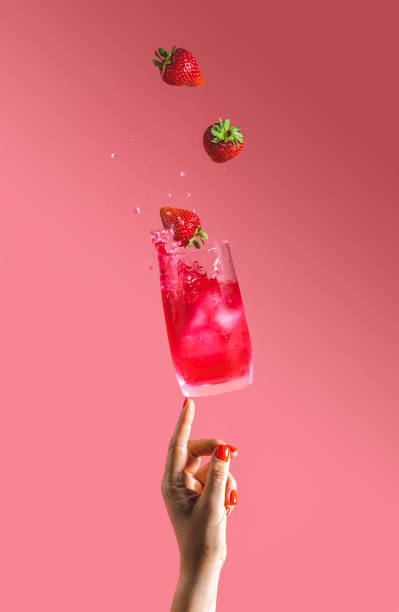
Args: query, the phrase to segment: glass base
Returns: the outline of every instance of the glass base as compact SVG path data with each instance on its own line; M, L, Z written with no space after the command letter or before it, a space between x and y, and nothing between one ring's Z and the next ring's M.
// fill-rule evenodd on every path
M244 388L252 383L252 376L248 374L244 376L224 383L199 385L190 385L178 379L183 395L187 397L197 397L215 395L237 390Z

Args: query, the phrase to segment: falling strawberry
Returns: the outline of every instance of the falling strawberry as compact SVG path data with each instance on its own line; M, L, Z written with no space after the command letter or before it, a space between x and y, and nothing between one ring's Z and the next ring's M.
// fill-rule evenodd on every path
M160 209L160 214L163 225L165 229L174 229L174 239L176 242L180 242L181 246L186 247L192 244L198 249L201 248L200 240L204 245L204 240L208 238L207 234L201 230L201 222L197 214L189 210L170 207L164 207Z
M204 80L201 74L200 69L194 56L188 51L184 49L178 48L174 45L170 53L161 47L155 53L157 59L152 60L155 66L157 66L160 70L162 78L165 82L171 85L194 87L203 85Z
M241 127L230 127L230 118L223 121L220 117L220 122L212 125L208 127L204 134L203 139L204 148L213 161L220 163L231 159L239 154L244 145L244 137L241 131Z

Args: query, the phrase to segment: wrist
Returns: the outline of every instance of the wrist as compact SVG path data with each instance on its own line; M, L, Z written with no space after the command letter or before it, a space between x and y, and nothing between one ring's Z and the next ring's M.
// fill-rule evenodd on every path
M181 561L180 566L180 579L187 582L207 581L217 579L218 581L224 562L220 560L210 561L193 561Z
M216 602L219 579L223 563L224 562L218 561L213 563L181 564L179 579L171 612L213 612L216 608Z

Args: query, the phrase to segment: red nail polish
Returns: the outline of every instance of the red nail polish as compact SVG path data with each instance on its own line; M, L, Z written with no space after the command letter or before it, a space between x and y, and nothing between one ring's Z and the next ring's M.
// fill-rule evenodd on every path
M237 503L237 492L236 490L232 490L230 493L230 504L232 505L236 505Z
M183 411L185 407L189 398L187 397L185 397L183 403L182 409Z
M235 446L231 445L228 445L230 449L231 452L237 452L238 450Z
M228 445L222 444L224 445L221 445L217 446L215 454L216 458L223 461L228 462L230 455L230 450Z

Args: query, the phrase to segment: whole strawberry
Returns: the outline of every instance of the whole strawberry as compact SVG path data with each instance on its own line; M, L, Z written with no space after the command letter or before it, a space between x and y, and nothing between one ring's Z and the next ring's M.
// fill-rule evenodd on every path
M239 154L244 145L244 136L241 132L241 127L230 127L230 119L223 120L221 118L219 123L209 126L205 132L203 138L203 142L205 150L213 161L220 163L225 162L233 158Z
M160 209L160 214L163 225L165 229L174 229L174 242L180 242L181 246L186 247L192 244L198 249L201 248L200 241L204 244L204 240L208 238L207 234L201 230L201 222L198 215L189 210L170 207L164 207Z
M203 85L204 81L200 69L194 56L188 51L184 49L178 48L174 45L169 54L163 47L154 52L157 58L152 60L155 66L157 66L160 70L162 78L165 82L171 85L194 87Z

